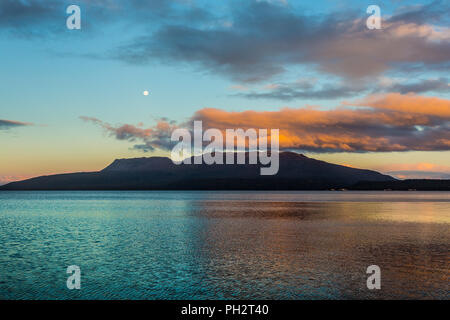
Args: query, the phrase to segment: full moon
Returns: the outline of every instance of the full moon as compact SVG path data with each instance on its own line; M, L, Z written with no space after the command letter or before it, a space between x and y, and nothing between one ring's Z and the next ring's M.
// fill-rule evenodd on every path
M150 95L149 94L149 91L145 90L144 92L143 90L143 95L146 96Z

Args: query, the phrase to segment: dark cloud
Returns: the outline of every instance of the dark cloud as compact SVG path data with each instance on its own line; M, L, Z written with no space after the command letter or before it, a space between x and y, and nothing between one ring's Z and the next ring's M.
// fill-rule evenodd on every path
M145 37L141 37L129 45L120 47L115 57L131 63L145 63L157 58L169 63L174 62L184 62L195 63L204 69L219 73L225 74L238 81L259 81L284 72L286 63L304 62L308 53L303 50L313 42L324 37L325 33L332 35L337 32L332 28L328 28L328 23L337 22L329 17L327 22L322 22L310 17L298 16L293 12L283 7L264 2L251 2L240 3L232 9L231 26L218 24L209 28L196 27L191 25L171 24L164 25L155 33Z
M116 48L110 53L92 53L85 55L97 58L111 58L141 64L157 62L170 63L187 63L204 71L220 74L239 82L259 82L290 71L297 66L313 68L318 71L354 80L375 76L401 65L405 68L419 65L423 69L436 68L449 63L450 49L448 29L442 30L434 29L433 23L439 23L448 28L446 17L448 2L436 1L427 5L406 8L384 21L382 30L367 30L365 23L367 16L360 11L332 12L322 15L308 15L275 1L226 1L228 9L216 10L187 1L153 0L149 1L129 0L80 0L83 29L100 30L105 28L92 28L105 23L121 23L134 28L133 33L142 32L141 36L137 37L129 43ZM1 0L0 5L0 29L28 36L55 34L65 32L66 7L73 2L69 0ZM311 93L312 97L321 94L331 97L339 94L332 88L324 88L316 93ZM307 96L307 92L279 92L282 98ZM351 93L351 88L342 88L344 96Z
M32 125L31 123L27 123L23 122L8 120L0 119L0 130L10 129L10 128L26 126Z
M30 35L36 35L46 33L50 30L56 28L56 23L58 15L58 11L60 11L60 17L64 20L64 7L62 6L55 0L42 1L38 0L25 1L21 0L2 0L0 3L0 29L6 29L15 33L15 34ZM53 19L54 23L50 23Z
M418 79L417 81L409 82L404 81L401 83L392 81L389 85L382 85L376 82L374 83L367 82L343 84L342 83L317 85L315 79L308 82L306 80L288 83L283 82L270 84L259 90L243 90L239 88L242 91L231 95L232 96L242 97L252 99L266 99L286 101L290 101L298 99L320 99L324 100L329 99L352 97L365 93L396 92L404 94L405 93L439 92L446 93L450 92L449 82L447 78L442 77L437 79Z
M173 130L177 128L173 121L169 121L165 119L160 119L153 127L145 128L141 125L135 125L127 124L115 126L93 117L80 116L83 121L94 123L105 129L108 134L119 140L123 140L133 142L140 142L132 147L134 149L146 152L152 151L156 148L165 149L171 148L175 143L169 140Z
M225 75L236 81L243 82L262 81L282 73L296 65L309 65L320 71L348 78L357 79L377 75L401 63L412 64L437 65L448 62L450 58L450 45L447 32L434 30L432 26L417 24L422 20L418 19L415 23L404 24L407 12L402 13L403 17L394 16L383 24L383 30L368 30L365 25L365 17L351 13L340 14L334 13L322 16L306 16L293 11L289 6L282 6L271 3L251 1L239 4L231 9L230 26L217 25L206 27L170 23L162 25L158 31L147 36L141 37L128 45L120 47L114 57L132 63L147 63L156 59L168 63L181 62L193 64L204 70ZM415 11L411 11L407 21L413 21ZM425 6L421 10L434 10L434 6Z
M153 26L164 22L168 23L174 21L181 23L193 22L200 23L208 20L211 16L210 12L195 5L174 0L151 0L147 1L135 0L79 0L75 2L70 0L0 0L0 31L5 30L16 36L35 37L40 37L58 34L62 34L66 31L65 22L68 15L66 11L67 7L72 4L79 5L81 9L82 29L86 31L102 30L103 24L110 24L128 22L127 26L133 25L144 28L150 26L149 21L151 21Z
M268 99L288 101L299 99L331 99L349 97L354 96L361 93L362 89L356 86L340 85L324 85L315 89L313 85L309 86L300 85L297 83L284 83L282 84L275 84L272 89L260 91L241 92L233 95L253 99Z
M66 12L67 6L74 4L79 5L81 9L82 30L90 32L93 30L93 26L108 21L114 21L109 18L116 15L113 13L118 12L112 4L118 1L98 0L80 0L76 2L69 0L2 0L0 3L0 31L9 33L16 37L37 38L51 37L65 34L68 31L66 27L66 20L69 15Z
M435 92L450 92L449 82L447 78L441 78L437 79L430 79L418 81L418 82L402 84L398 83L393 85L385 90L387 91L405 93L421 93L430 91Z

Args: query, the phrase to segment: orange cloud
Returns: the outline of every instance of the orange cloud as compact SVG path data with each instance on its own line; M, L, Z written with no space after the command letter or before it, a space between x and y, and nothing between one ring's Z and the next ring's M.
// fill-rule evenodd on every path
M385 27L392 36L397 38L412 37L424 38L428 40L435 41L445 41L450 40L450 28L444 27L438 27L431 25L427 24L407 23L385 23Z
M286 108L276 111L254 111L232 112L210 108L202 109L196 112L193 119L203 121L204 126L224 130L228 128L257 128L280 129L280 148L301 149L311 151L347 151L351 152L370 151L442 150L450 150L450 132L449 128L450 108L450 100L412 95L403 95L394 93L381 96L370 96L354 105L365 105L369 108L352 109L343 107L331 110L322 110L307 108L294 109Z
M358 102L352 103L352 108L343 106L330 110L322 110L315 108L286 108L276 111L251 111L233 112L210 108L198 110L188 122L177 125L162 119L154 126L146 129L129 124L114 126L94 118L81 117L83 120L93 122L105 128L111 135L120 140L139 141L144 142L133 147L137 149L147 151L157 148L169 149L174 143L170 141L171 131L178 127L192 129L193 120L202 120L204 129L215 128L224 131L228 129L279 129L280 148L285 149L293 149L317 152L374 152L419 150L423 151L436 150L450 150L450 100L406 94L406 95L394 93L385 95L369 96ZM363 108L354 108L354 106L366 106Z
M349 105L366 106L382 109L399 111L411 114L420 114L443 117L444 118L450 118L450 100L434 97L421 96L416 94L410 94L391 93L383 95L371 95L354 103L348 103Z
M450 166L447 166L439 165L431 163L422 162L420 163L412 163L392 164L381 167L380 166L380 170L385 171L416 171L439 172L445 172L450 173Z

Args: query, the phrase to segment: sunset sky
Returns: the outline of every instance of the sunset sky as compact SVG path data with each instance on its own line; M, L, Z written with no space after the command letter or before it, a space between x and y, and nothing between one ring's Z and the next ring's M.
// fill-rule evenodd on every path
M327 0L305 1L281 0L218 0L214 1L176 0L172 1L152 0L1 0L0 5L0 149L0 184L34 176L67 172L100 170L115 159L170 154L167 140L173 128L191 126L193 120L202 120L206 128L279 128L281 149L301 152L311 157L349 166L373 169L402 178L450 178L450 42L450 1L401 1ZM66 7L74 3L81 7L81 30L67 30L66 25ZM382 29L366 28L367 6L377 4L381 9Z

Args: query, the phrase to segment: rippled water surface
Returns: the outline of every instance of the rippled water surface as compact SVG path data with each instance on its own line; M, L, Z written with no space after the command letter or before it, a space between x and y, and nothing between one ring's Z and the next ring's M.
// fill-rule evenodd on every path
M399 298L449 299L450 251L450 193L428 192L148 192L91 192L0 192L0 298L5 299L275 299ZM382 289L373 291L366 288L366 267L374 264L380 266ZM81 290L68 290L66 269L70 264L81 267Z

